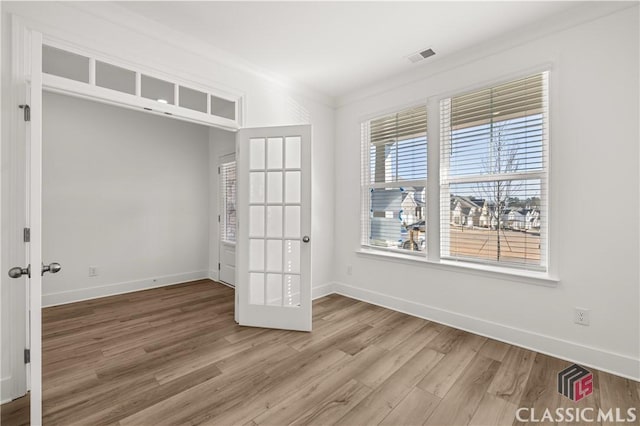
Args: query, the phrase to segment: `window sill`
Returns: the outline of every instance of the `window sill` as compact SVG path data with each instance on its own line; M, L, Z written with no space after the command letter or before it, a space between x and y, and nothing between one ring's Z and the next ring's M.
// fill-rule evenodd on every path
M550 287L556 287L560 280L555 277L551 277L548 273L531 271L521 271L487 265L470 264L459 262L444 260L437 262L432 261L423 257L395 252L372 249L363 246L361 249L356 251L357 255L397 263L401 263L415 265L423 265L449 271L505 280Z

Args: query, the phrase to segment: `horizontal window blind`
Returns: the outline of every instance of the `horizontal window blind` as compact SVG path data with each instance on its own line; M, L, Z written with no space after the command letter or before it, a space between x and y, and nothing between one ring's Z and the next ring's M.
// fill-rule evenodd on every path
M548 128L547 73L540 73L529 77L442 100L440 106L441 154L440 162L441 182L441 257L454 260L498 264L537 270L546 268L546 221L548 208L546 195Z
M489 123L498 116L502 120L541 113L546 104L546 98L544 94L544 89L546 82L545 75L541 73L525 78L454 97L451 101L451 128L460 128Z
M362 241L363 245L413 251L424 251L426 238L425 231L426 184L427 174L427 121L426 104L372 120L362 124Z
M236 242L236 161L221 164L220 173L220 184L222 199L222 213L220 220L221 236L223 241L228 242Z

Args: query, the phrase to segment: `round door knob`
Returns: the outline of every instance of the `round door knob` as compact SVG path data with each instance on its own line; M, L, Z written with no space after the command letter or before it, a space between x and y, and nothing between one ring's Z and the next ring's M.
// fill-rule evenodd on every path
M310 240L309 236L304 236L302 239L302 240L304 243L308 243Z
M8 272L8 275L12 278L19 278L23 276L23 275L27 275L30 276L30 267L25 268L19 267L13 267L15 268L11 268Z
M43 264L42 269L41 275L44 275L45 272L56 273L60 271L61 270L61 266L58 262L54 262L47 265Z

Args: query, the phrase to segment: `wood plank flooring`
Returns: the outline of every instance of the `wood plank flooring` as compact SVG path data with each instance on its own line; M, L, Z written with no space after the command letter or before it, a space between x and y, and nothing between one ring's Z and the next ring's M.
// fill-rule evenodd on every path
M533 407L540 417L545 408L571 407L640 408L640 383L594 370L595 392L576 404L556 392L556 374L571 363L334 294L313 302L313 333L306 333L239 327L233 321L234 290L208 280L184 284L43 309L43 408L45 425L289 425L503 425L520 424L515 417L517 407ZM28 424L28 396L2 406L2 425Z

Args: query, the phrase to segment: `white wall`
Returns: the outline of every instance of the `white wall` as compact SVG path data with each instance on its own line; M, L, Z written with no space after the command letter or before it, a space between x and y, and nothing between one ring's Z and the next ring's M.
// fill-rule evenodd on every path
M333 157L334 122L332 100L307 89L286 84L251 68L245 64L226 62L229 58L222 55L217 59L215 49L197 40L175 32L152 21L133 15L113 4L101 2L3 2L3 13L12 13L21 17L31 27L67 41L134 63L179 76L184 79L244 94L244 126L249 127L300 124L311 124L313 128L312 173L312 233L314 244L312 250L312 286L322 286L332 281L333 195L334 172Z
M43 257L46 262L58 261L64 267L60 273L48 275L43 286L43 305L50 305L200 278L208 277L209 203L209 132L207 127L57 94L43 93ZM89 266L98 267L98 276L88 277Z
M420 79L415 75L394 78L404 83L391 89L386 82L344 99L336 114L336 191L335 263L337 291L493 337L631 377L640 378L639 206L639 108L639 53L638 6L502 50L486 46L484 51L476 51L474 60L461 61L454 57L448 70L446 58L434 66L443 72L433 73L425 63ZM477 273L434 265L389 261L356 254L360 243L359 205L360 123L365 117L426 100L431 97L463 90L518 75L545 64L551 64L550 126L551 186L550 212L552 269L561 281L553 287L535 285L526 280ZM573 324L573 307L591 308L591 325L587 327ZM352 275L347 274L348 265L352 267ZM428 143L438 144L435 136Z

